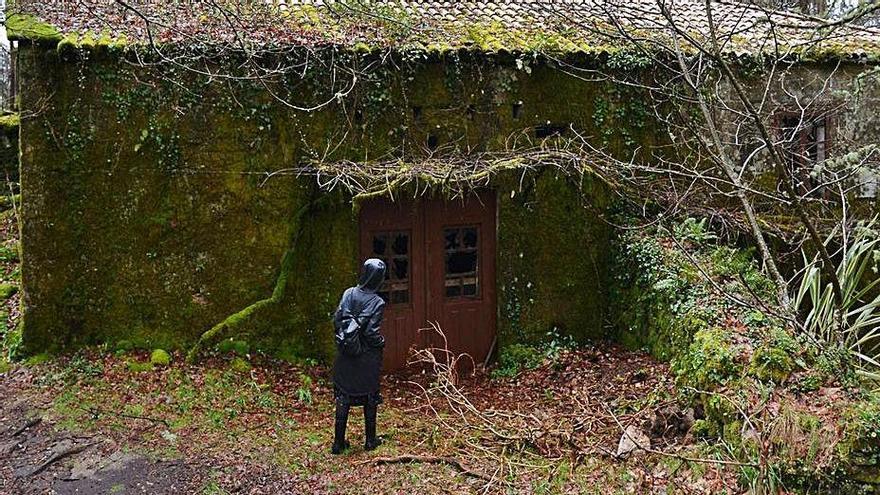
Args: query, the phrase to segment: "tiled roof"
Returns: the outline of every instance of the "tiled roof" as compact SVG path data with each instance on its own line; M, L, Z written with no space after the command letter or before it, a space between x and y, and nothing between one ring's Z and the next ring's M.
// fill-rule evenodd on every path
M267 0L260 2L179 2L132 0L128 3L109 0L18 0L18 9L56 27L63 34L92 32L92 36L109 35L130 41L187 42L284 45L344 45L364 47L419 47L442 50L470 47L487 51L612 51L624 45L624 35L647 41L668 40L673 24L680 33L704 41L710 32L707 5L703 0L421 0L381 1ZM854 58L880 56L880 31L850 26L823 26L819 20L787 13L773 12L746 4L712 0L710 6L718 36L728 52L742 54L812 48L814 56ZM27 29L12 29L13 36L28 38ZM233 5L221 9L215 5Z

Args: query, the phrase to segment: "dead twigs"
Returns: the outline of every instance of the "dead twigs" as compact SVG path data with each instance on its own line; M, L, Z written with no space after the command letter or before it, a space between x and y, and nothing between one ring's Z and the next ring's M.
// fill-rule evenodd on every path
M122 418L129 419L143 420L158 424L161 424L167 427L171 427L167 420L160 418L116 412L109 411L94 407L83 409L96 417L102 415L110 415Z
M453 457L445 456L407 455L401 455L393 457L381 457L372 459L363 463L373 463L378 465L385 464L408 463L418 463L445 464L454 468L464 475L480 479L488 482L493 481L491 477L468 468L461 462Z

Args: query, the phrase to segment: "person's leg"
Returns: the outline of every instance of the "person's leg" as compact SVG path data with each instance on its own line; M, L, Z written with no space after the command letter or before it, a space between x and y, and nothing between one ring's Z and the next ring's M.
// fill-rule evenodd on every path
M335 419L334 440L333 445L331 450L332 454L341 454L349 445L345 438L350 405L348 401L337 399L336 402Z
M364 407L365 431L365 450L373 450L381 444L381 440L377 437L376 430L378 404L371 404L368 402Z

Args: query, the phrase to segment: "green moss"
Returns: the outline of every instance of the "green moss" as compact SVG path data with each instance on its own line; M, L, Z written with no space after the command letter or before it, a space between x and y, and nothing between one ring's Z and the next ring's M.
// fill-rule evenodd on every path
M750 363L749 372L759 379L766 381L771 381L778 384L784 382L794 369L794 362L790 355L783 350L770 347L759 347L754 353Z
M156 349L151 353L150 362L152 365L161 366L168 366L171 361L171 357L169 353L164 350L160 349Z
M690 432L695 438L706 439L713 439L718 438L721 434L720 426L717 422L706 419L699 419L694 422Z
M722 429L722 440L729 446L734 449L738 450L743 442L742 434L743 422L739 419L724 423Z
M780 327L772 327L767 331L763 332L765 336L761 344L754 350L749 366L749 372L758 379L765 381L769 381L779 384L785 381L797 367L796 360L801 348L800 344L786 331Z
M18 244L7 244L5 245L0 245L0 262L14 263L19 261L19 248Z
M5 300L9 298L13 295L18 291L18 286L14 284L4 283L0 283L0 300Z
M18 113L17 113L0 116L0 128L1 128L8 132L11 131L17 131L20 125L20 117Z
M2 348L5 354L5 357L12 361L16 361L22 358L22 326L19 325L5 333L2 342ZM0 314L0 325L5 328L7 315L4 312Z
M47 362L51 360L51 356L47 353L40 353L29 357L23 362L27 366L35 366Z
M55 27L47 23L43 22L31 15L12 13L7 16L5 24L7 32L7 37L11 40L19 40L48 41L52 42L61 40L61 34Z
M568 77L543 62L502 55L493 60L468 53L402 60L401 71L381 71L364 78L344 104L363 109L363 122L352 126L350 107L335 103L314 112L298 112L276 103L263 86L244 79L220 86L192 74L176 74L184 88L168 83L175 78L123 63L108 50L62 60L45 47L27 45L19 52L23 80L34 81L22 95L22 108L35 110L48 103L58 111L39 113L21 123L27 142L21 149L25 207L22 214L23 273L28 274L24 343L32 352L127 340L145 349L189 350L202 336L205 349L228 338L248 342L250 348L293 360L305 357L328 359L333 355L330 316L342 290L353 282L358 262L358 219L345 192L323 193L329 203L310 212L295 250L291 250L295 214L316 196L313 177L281 174L264 181L263 172L323 158L327 136L344 129L327 162L390 156L407 143L426 142L429 133L464 150L504 150L510 136L549 120L570 124L590 136L594 125L590 116L594 94L605 92L606 86ZM499 191L499 225L497 279L499 345L540 340L553 329L582 341L606 335L611 227L601 219L609 194L597 178L548 170L521 175L514 160L508 169L488 178ZM305 77L292 76L279 86L280 95L326 101L324 75L310 71ZM343 53L341 63L367 64L375 54ZM448 105L464 97L475 112L458 111ZM611 112L610 125L626 125L626 111ZM637 141L652 141L648 128L632 130ZM523 100L523 114L514 120L509 105ZM421 122L412 122L410 106L423 107ZM416 152L401 162L414 163L422 158ZM432 190L442 195L445 186L435 180Z
M734 344L730 333L719 327L714 327L698 331L694 335L693 341L685 352L673 358L671 365L673 371L679 384L703 391L711 391L726 384L741 373L742 365L737 363L741 350Z
M115 346L115 350L121 352L128 352L133 350L137 348L136 344L132 341L127 339L117 341Z
M594 212L604 206L604 188L591 177L571 178L547 170L533 175L511 171L497 178L499 209L497 273L499 314L498 329L501 347L516 343L540 344L549 332L569 335L582 342L603 336L607 305L608 250L601 248L609 242L611 232L607 225L597 219Z
M69 33L62 37L62 39L56 44L56 51L59 55L66 56L70 56L76 53L79 47L79 36L74 33Z
M646 348L655 356L664 360L669 360L686 351L696 333L709 328L717 320L717 309L700 301L706 297L707 291L700 274L694 272L693 265L678 252L666 249L661 243L658 236L644 235L625 235L615 243L615 257L613 270L615 274L612 300L615 307L613 313L617 318L617 338L630 348Z
M125 363L127 368L130 372L137 373L148 372L153 371L154 367L153 363L149 362L142 362L134 360L130 360Z
M239 373L248 373L251 369L251 365L246 359L236 356L230 363L230 369Z
M232 352L241 356L247 355L250 351L250 347L247 341L237 340L233 337L220 341L217 345L217 350L222 353L228 353Z

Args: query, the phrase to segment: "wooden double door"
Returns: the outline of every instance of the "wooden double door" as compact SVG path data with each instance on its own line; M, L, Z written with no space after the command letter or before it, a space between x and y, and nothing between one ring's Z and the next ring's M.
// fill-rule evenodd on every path
M387 267L385 280L379 292L386 302L382 332L385 337L384 368L387 372L405 368L411 347L435 346L443 342L435 332L426 329L433 321L442 329L451 352L470 354L476 362L482 362L491 348L495 333L496 315L495 268L496 242L496 196L492 190L457 200L447 200L423 198L415 200L373 200L362 205L360 217L360 248L362 260L371 257L382 259Z

